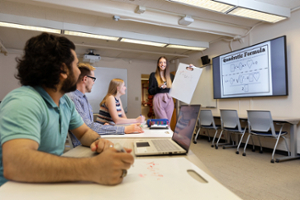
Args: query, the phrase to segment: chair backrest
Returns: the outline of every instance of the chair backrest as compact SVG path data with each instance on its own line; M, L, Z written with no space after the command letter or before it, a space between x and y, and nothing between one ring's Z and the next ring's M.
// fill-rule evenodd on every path
M80 141L76 138L70 130L68 132L68 139L70 143L70 145L72 145L71 149L72 148L75 148L76 146L81 145Z
M241 126L238 115L237 110L234 110L220 109L221 120L221 124L222 128L237 128L238 130L238 131L242 132L241 127Z
M210 126L211 125L215 128L216 128L215 121L214 123L214 118L212 114L212 111L210 110L202 110L201 109L199 118L200 120L200 125L206 126Z
M273 135L275 136L275 130L273 122L270 111L260 110L247 110L248 122L249 130L257 131L262 132L267 132L271 129Z

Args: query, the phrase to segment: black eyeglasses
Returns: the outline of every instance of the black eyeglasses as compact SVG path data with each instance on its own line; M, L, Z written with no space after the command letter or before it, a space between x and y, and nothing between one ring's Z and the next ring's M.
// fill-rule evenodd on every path
M88 76L88 75L86 76L94 80L92 81L95 82L96 78L97 77Z

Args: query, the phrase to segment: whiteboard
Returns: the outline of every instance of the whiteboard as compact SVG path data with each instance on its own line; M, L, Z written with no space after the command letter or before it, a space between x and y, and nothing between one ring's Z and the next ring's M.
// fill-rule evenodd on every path
M99 111L100 106L99 105L107 93L109 84L112 79L117 78L124 80L125 84L126 87L127 85L127 69L112 68L96 67L96 70L94 71L95 75L96 79L97 78L92 88L92 89L91 93L86 93L86 96L93 109L93 113L98 113ZM126 89L126 94L121 96L121 99L123 106L124 111L127 112L127 91Z
M198 82L202 72L202 69L194 67L194 66L190 68L188 64L180 63L179 64L178 69L177 69L174 80L172 84L172 87L170 91L170 95L174 98L184 102L185 103L190 104L196 88Z
M212 66L210 65L206 65L206 66L201 68L202 72L199 80L194 91L190 94L192 94L192 98L189 104L194 105L202 104L200 105L203 107L215 107L217 106L217 102L213 97L213 85ZM182 88L180 89L185 92L187 91L191 92L191 88L188 88L187 85L182 84L178 86ZM184 105L184 103L181 99L177 99L183 102ZM176 76L175 74L174 83L175 81ZM186 65L188 64L183 64ZM179 70L179 65L178 68ZM172 87L173 88L174 84Z

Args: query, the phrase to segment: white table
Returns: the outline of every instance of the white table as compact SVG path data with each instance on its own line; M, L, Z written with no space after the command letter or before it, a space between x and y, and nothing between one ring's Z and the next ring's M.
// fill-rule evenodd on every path
M12 199L32 200L63 199L70 199L74 200L81 199L107 199L138 200L142 199L146 200L161 199L227 199L241 199L214 179L213 176L200 160L190 151L187 155L181 156L163 156L141 157L136 158L134 166L128 170L128 174L124 179L122 183L116 186L105 186L93 183L82 182L70 183L37 184L21 183L9 181L0 188L0 192L1 200ZM90 149L86 147L79 146L62 155L69 157L88 157L96 155ZM112 142L121 142L126 148L131 146L134 139L112 140ZM196 175L190 171L196 171L199 175Z

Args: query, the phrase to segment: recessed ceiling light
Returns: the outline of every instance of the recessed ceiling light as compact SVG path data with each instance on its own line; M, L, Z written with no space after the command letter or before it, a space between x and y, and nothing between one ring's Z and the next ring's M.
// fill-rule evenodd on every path
M207 48L201 47L196 47L190 46L176 45L169 44L167 47L167 48L171 48L184 49L190 50L201 51L205 50Z
M249 9L239 7L229 12L228 14L237 16L244 17L248 18L255 19L268 22L275 23L282 20L286 19L286 17L279 16L271 14L261 12Z
M120 38L119 37L115 37L107 36L92 34L80 32L70 31L64 31L65 36L66 35L77 36L82 37L93 38L97 39L108 40L116 41Z
M139 44L148 45L152 46L163 47L167 45L168 44L162 43L148 41L138 40L123 38L119 41L124 42Z
M44 32L55 33L60 34L61 32L61 30L57 29L46 28L42 27L31 26L16 24L12 23L0 22L0 26L4 27L13 28L21 29L26 30L37 31Z

